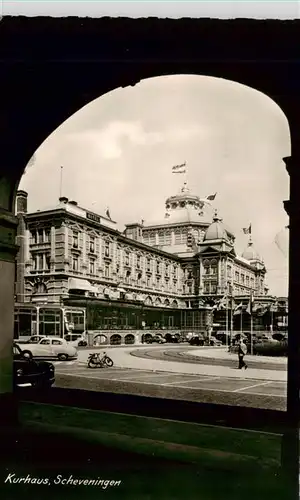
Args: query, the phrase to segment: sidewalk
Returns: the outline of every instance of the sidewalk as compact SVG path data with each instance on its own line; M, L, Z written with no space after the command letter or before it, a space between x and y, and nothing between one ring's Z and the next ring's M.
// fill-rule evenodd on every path
M190 355L202 357L207 357L217 359L237 359L237 353L229 353L227 348L207 349L202 349L188 351L184 351ZM287 357L266 356L254 355L247 354L246 359L252 360L250 362L267 363L278 364L287 366Z
M143 370L169 372L198 375L206 375L216 377L234 378L253 379L271 381L287 381L287 372L283 371L269 370L262 370L250 368L242 371L235 368L220 366L213 366L182 362L176 362L165 360L160 360L141 358L130 355L131 352L145 349L144 345L143 347L133 347L130 350L122 347L114 349L111 355L116 368L138 369ZM78 361L86 361L89 353L82 351L79 352ZM207 357L209 352L211 357L215 357L215 351L207 349ZM204 350L199 350L201 356Z

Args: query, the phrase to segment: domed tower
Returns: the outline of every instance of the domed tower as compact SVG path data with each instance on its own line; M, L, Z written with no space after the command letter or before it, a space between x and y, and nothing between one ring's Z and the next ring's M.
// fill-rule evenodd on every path
M254 246L252 240L251 234L250 233L248 244L246 248L242 254L242 257L247 260L252 264L260 263L261 264L263 263L263 259L262 258L257 251Z
M242 258L248 261L251 266L255 269L255 290L258 295L264 295L266 288L265 280L266 270L265 265L263 259L259 254L253 245L251 233L250 232L248 244L246 248L242 254Z
M211 223L213 215L213 210L211 205L207 199L202 199L191 192L186 181L178 194L168 197L165 202L165 213L164 217L158 220L149 221L142 226L142 242L149 245L174 254L182 256L191 256L198 252L198 245L203 239L206 230ZM129 235L129 225L126 226L125 235Z
M202 222L209 224L211 220L210 206L206 201L201 199L199 196L193 195L185 182L179 193L174 196L168 197L165 203L166 212L165 217L168 221L168 223L183 222Z
M235 258L234 243L235 238L232 232L226 227L221 218L218 217L216 210L211 224L210 224L205 233L203 241L199 246L200 276L200 290L205 295L219 295L224 294L228 281L227 273L228 269L228 265Z

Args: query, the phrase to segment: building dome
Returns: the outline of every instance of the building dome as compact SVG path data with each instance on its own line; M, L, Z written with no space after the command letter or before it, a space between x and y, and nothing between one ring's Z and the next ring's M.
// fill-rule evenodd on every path
M212 209L209 203L202 199L198 196L191 193L186 183L185 183L178 194L167 198L165 204L166 212L164 218L161 220L150 221L150 225L161 225L184 224L197 223L207 225L211 223L212 217Z
M249 241L247 248L244 251L242 255L243 258L249 261L257 261L257 260L261 261L261 257L260 256L253 245L252 241Z
M228 240L228 237L226 229L221 219L215 214L213 221L210 225L206 231L203 242L214 240L217 240L224 239Z

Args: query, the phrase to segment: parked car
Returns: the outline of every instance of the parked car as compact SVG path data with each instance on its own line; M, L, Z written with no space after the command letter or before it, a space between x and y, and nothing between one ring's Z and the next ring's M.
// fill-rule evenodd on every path
M203 336L198 335L193 337L189 340L190 345L194 345L203 346L204 344L204 340Z
M13 380L15 388L30 387L41 389L46 389L51 387L55 381L55 369L53 364L45 361L38 361L25 358L22 350L15 342L13 345Z
M163 336L159 335L154 335L150 341L150 343L166 343L166 339Z
M15 341L19 344L26 344L31 343L35 344L39 342L42 338L46 338L45 337L44 335L33 335L35 336L31 336L28 340L24 340L20 339Z
M57 358L60 360L66 360L70 358L77 358L78 354L76 348L68 344L65 339L57 337L44 337L36 343L21 344L23 352L23 356L28 359L32 359L33 357L44 358Z
M71 333L73 334L66 334L64 337L64 338L68 343L69 344L76 348L79 347L86 347L88 344L86 339L84 335L82 334L77 334Z
M221 340L219 340L216 338L212 336L211 337L209 343L210 346L222 346L223 344Z
M167 333L165 336L166 342L171 343L178 343L180 340L180 335L178 334L173 334Z

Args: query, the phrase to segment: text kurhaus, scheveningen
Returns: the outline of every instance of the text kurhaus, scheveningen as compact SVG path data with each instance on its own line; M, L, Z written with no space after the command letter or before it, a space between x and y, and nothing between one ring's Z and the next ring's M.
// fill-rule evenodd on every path
M55 484L53 485L74 486L97 486L106 489L109 487L113 487L120 486L122 480L109 480L97 478L98 479L74 478L71 474L68 478L61 475L57 475L53 480L49 478L39 478L30 476L29 474L25 477L19 477L14 473L9 473L3 483L14 484L21 484L44 485L48 485Z

